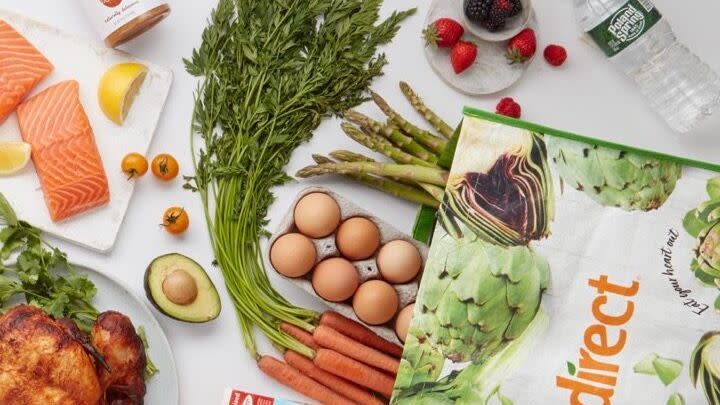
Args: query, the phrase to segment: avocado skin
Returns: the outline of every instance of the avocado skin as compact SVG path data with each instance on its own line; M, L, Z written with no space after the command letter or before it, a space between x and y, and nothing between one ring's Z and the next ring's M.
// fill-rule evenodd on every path
M220 315L222 308L222 304L216 288L214 284L207 274L202 266L194 260L180 253L169 253L157 257L153 259L146 269L143 283L146 296L149 301L153 306L155 308L164 315L172 319L183 322L196 324L209 322L215 319ZM194 320L182 318L181 316L172 314L160 305L155 299L152 294L153 289L150 282L150 278L153 273L153 265L162 259L172 258L170 257L180 257L193 263L197 268L204 272L208 282L217 297L218 310L216 312L212 317L202 320ZM195 277L195 271L189 273ZM160 286L159 285L160 293L164 295Z

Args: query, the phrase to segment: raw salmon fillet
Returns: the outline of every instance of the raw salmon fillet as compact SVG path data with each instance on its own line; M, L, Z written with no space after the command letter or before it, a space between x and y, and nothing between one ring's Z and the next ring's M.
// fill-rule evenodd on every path
M89 120L80 102L78 81L71 80L59 83L45 90L21 104L17 110L22 138L32 146L32 159L40 179L46 201L52 220L58 222L109 202L110 197L108 183Z
M52 72L53 66L36 48L6 22L0 19L0 124L4 122L36 85Z

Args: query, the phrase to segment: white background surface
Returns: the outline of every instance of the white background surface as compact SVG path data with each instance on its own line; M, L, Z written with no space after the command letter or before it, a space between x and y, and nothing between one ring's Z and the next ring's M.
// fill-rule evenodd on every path
M540 44L560 43L568 47L569 60L562 69L550 68L540 56L533 63L524 79L514 87L498 95L474 98L463 96L449 89L435 78L425 61L419 36L429 2L386 0L385 10L418 5L420 11L404 27L387 52L390 62L384 77L377 81L375 87L402 113L419 122L397 88L398 80L408 80L449 123L458 122L463 104L492 110L501 96L511 95L523 105L523 118L563 129L656 150L712 161L720 161L720 142L711 128L703 136L681 138L673 135L646 105L628 81L615 72L599 52L590 48L580 39L573 23L571 0L536 0ZM180 181L168 185L160 184L149 176L140 181L115 250L105 256L61 243L72 259L117 276L138 293L142 293L142 276L148 263L157 255L179 250L204 264L221 291L224 308L219 319L208 325L189 325L171 320L156 313L173 346L179 370L182 405L219 404L225 388L231 386L292 399L298 396L270 381L257 370L242 346L233 311L218 270L211 268L212 257L197 196L182 190ZM174 13L157 28L124 48L137 56L172 68L176 79L150 153L170 152L179 158L183 171L189 175L190 162L188 131L195 80L184 72L181 60L199 43L201 31L214 0L171 1ZM720 53L717 49L717 39L720 35L720 2L713 0L657 0L658 7L670 20L679 36L713 67L720 72ZM87 37L96 37L76 0L1 0L0 5ZM375 192L325 180L323 184L354 200L401 230L410 231L415 213L413 206ZM311 162L309 154L343 148L361 149L341 134L337 121L323 123L312 142L298 150L288 170L292 173ZM180 239L166 235L157 225L165 208L173 205L182 205L190 212L193 223L188 234ZM278 200L270 212L272 231L297 192L310 183L302 182L277 190ZM275 285L292 300L303 305L313 305L308 297L288 283L275 278ZM362 109L378 117L379 111L365 105Z

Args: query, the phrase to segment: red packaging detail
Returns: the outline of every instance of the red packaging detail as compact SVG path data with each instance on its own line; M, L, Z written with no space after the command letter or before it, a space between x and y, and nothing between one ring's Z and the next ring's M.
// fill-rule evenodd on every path
M274 405L276 401L272 398L263 396L255 394L248 393L236 390L233 390L231 393L228 405Z

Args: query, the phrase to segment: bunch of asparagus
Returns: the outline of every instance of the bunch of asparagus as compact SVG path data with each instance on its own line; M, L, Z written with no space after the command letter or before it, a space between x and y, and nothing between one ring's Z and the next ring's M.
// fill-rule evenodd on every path
M345 112L342 128L347 136L366 147L386 156L394 162L379 162L365 155L345 150L332 151L329 157L321 155L312 155L316 164L304 168L297 172L296 177L305 178L329 174L340 174L381 191L424 205L437 208L442 200L449 173L439 166L440 159L455 131L426 105L413 89L406 82L399 82L402 92L414 108L436 129L436 134L418 127L401 116L379 95L373 92L372 97L375 103L388 118L387 122L382 123L354 110Z

